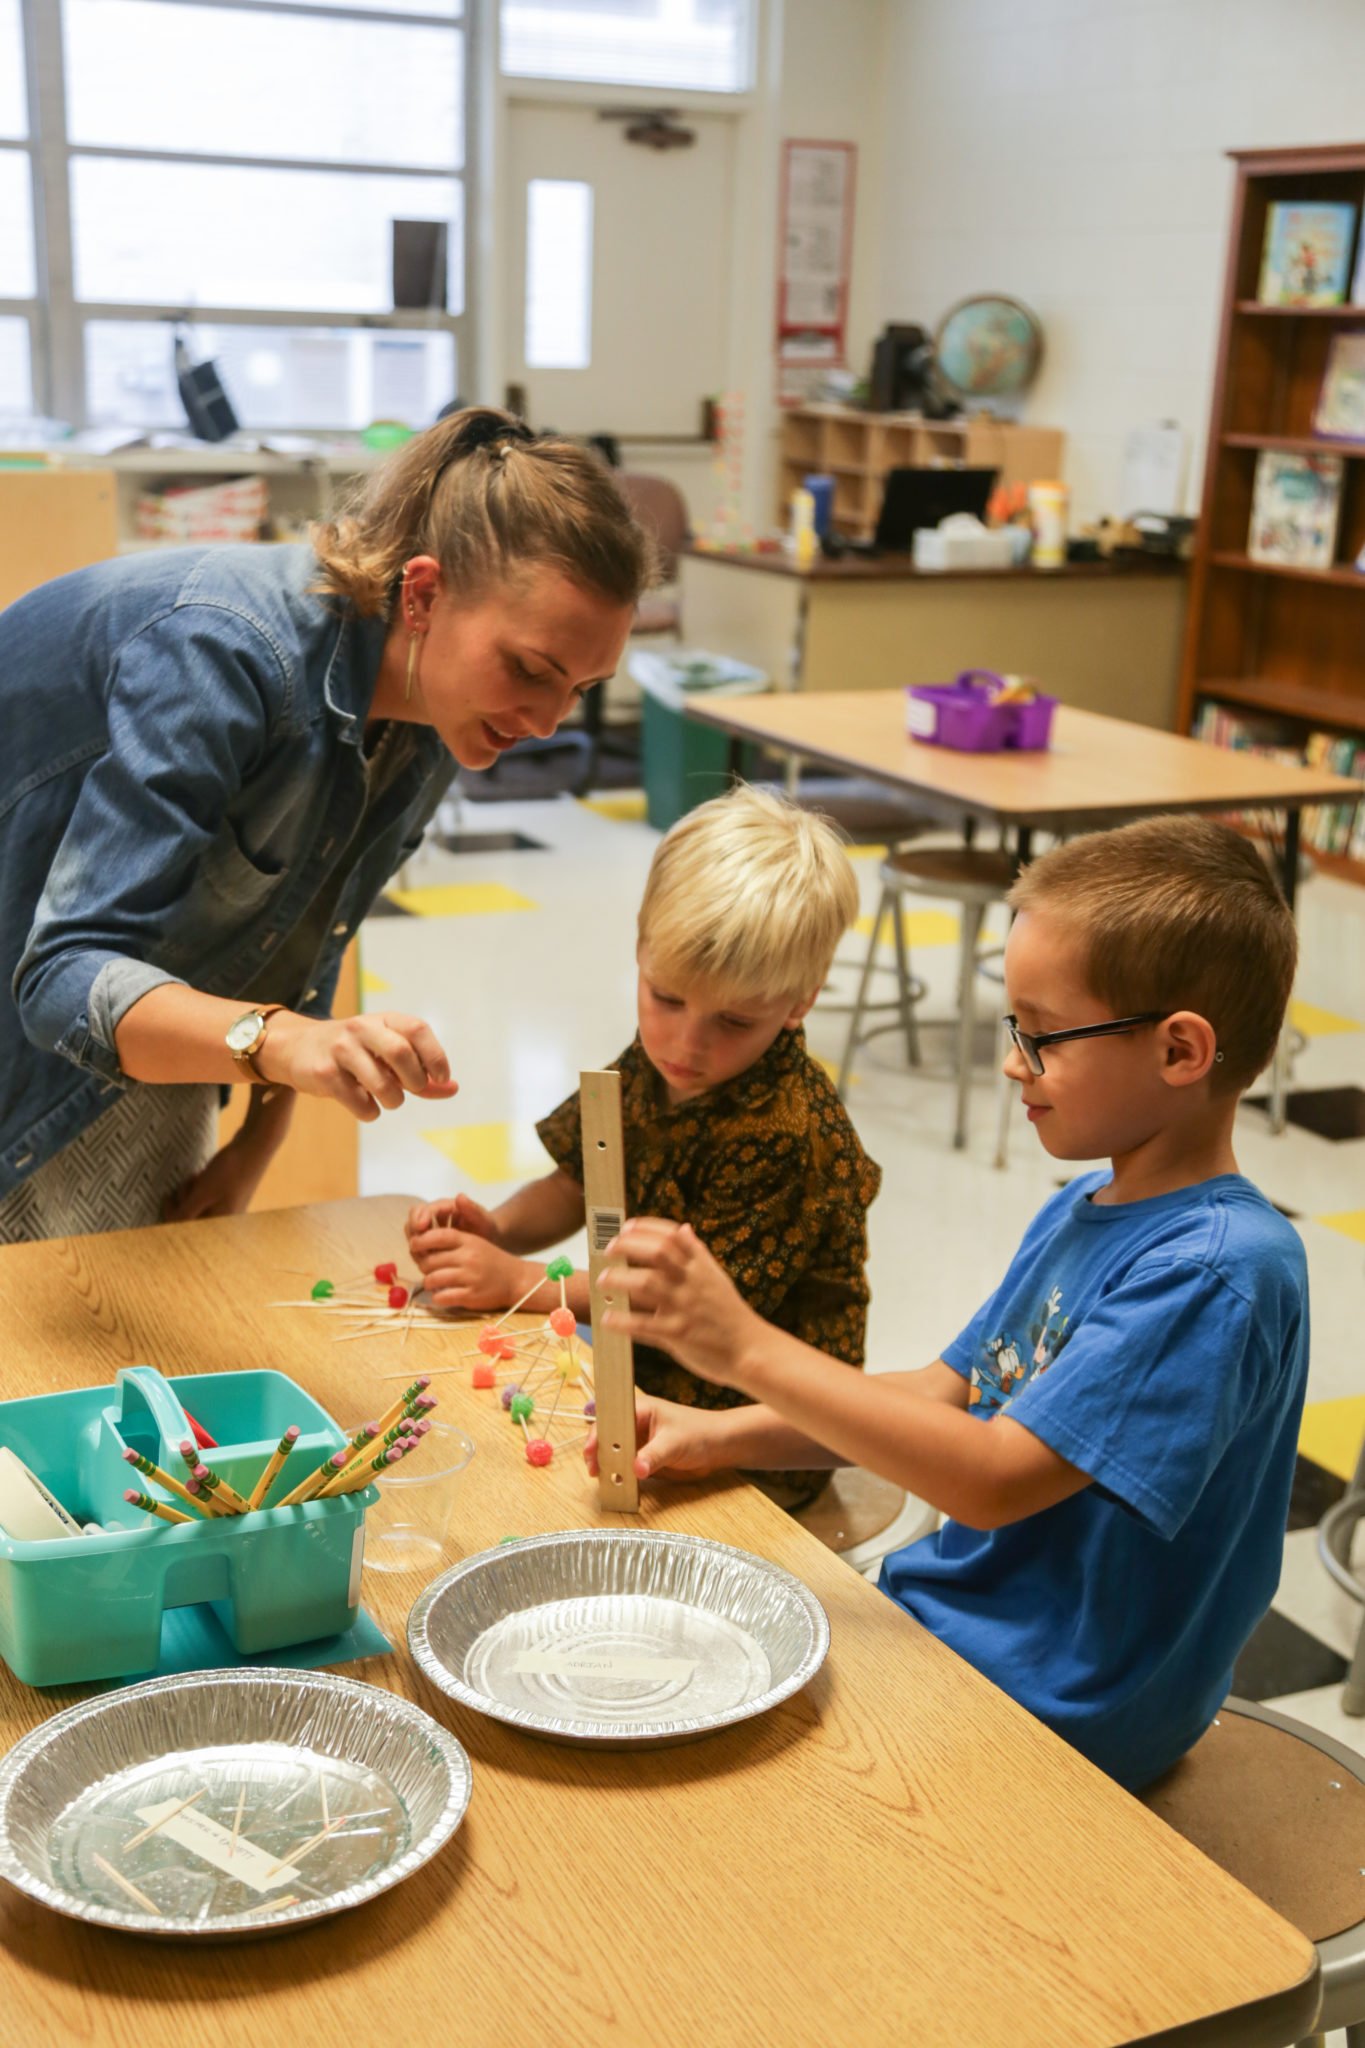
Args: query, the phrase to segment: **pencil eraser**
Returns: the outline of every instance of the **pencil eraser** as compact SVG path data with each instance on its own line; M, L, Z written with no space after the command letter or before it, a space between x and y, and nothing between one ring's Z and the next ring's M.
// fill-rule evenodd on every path
M285 1438L289 1441L291 1445L296 1441L301 1432L299 1425L289 1425L284 1434Z
M338 1451L332 1455L328 1461L336 1470L341 1470L347 1464L352 1453L347 1448Z
M126 1502L136 1505L140 1497L138 1490L129 1488L125 1490L123 1496Z
M122 1456L125 1462L136 1464L138 1460L139 1455L133 1448L129 1447L124 1449Z

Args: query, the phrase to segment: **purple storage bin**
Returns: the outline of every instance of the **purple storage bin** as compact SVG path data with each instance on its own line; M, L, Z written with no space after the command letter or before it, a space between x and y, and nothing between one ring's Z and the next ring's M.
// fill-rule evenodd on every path
M988 752L1005 750L1032 751L1047 750L1057 698L1039 693L1032 702L998 704L993 701L995 694L1006 686L1006 679L995 671L971 670L962 672L951 685L906 686L906 728L913 739L959 751Z

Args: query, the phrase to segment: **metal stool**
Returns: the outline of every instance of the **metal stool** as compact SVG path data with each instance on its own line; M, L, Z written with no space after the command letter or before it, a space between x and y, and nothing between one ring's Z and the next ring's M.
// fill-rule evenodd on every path
M1351 1567L1352 1541L1357 1524L1365 1517L1365 1446L1363 1442L1351 1484L1342 1500L1326 1512L1318 1524L1317 1547L1321 1560L1336 1583L1356 1601L1365 1605L1365 1585ZM1341 1697L1343 1710L1348 1716L1365 1716L1365 1620L1363 1615Z
M882 1559L892 1551L904 1547L933 1528L938 1518L935 1510L897 1485L862 1467L836 1468L827 1487L815 1501L795 1514L794 1519L854 1568L867 1576L875 1576Z
M1365 2048L1365 1885L1360 1877L1361 1843L1365 1836L1365 1757L1274 1709L1229 1698L1212 1726L1185 1758L1140 1796L1146 1806L1316 1944L1321 1972L1321 2004L1314 2033L1299 2042L1321 2044L1327 2032L1344 2027L1348 2048Z
M881 928L887 916L891 916L896 942L900 1013L911 1064L919 1064L918 1038L912 1007L914 1000L901 919L901 900L908 895L948 900L961 906L962 927L958 985L956 1109L953 1144L958 1149L965 1147L972 1066L978 941L986 909L1003 900L1014 879L1016 869L1008 853L966 847L924 848L897 847L880 866L881 893L836 1086L843 1099L856 1050L873 1034L860 1028L870 1006L867 997Z

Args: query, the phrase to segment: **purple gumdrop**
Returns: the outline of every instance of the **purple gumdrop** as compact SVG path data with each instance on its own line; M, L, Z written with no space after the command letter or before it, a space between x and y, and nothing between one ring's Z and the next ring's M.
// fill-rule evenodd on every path
M595 1418L597 1410L595 1400L590 1400L585 1403L584 1412L585 1417L591 1418Z
M521 1392L520 1386L509 1385L503 1388L500 1398L502 1407L505 1411L510 1411L513 1398Z

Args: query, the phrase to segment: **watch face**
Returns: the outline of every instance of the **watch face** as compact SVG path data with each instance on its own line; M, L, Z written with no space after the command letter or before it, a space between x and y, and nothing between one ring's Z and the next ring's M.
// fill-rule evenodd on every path
M250 1012L234 1022L226 1034L226 1042L229 1050L235 1054L249 1053L261 1035L263 1021L259 1012Z

